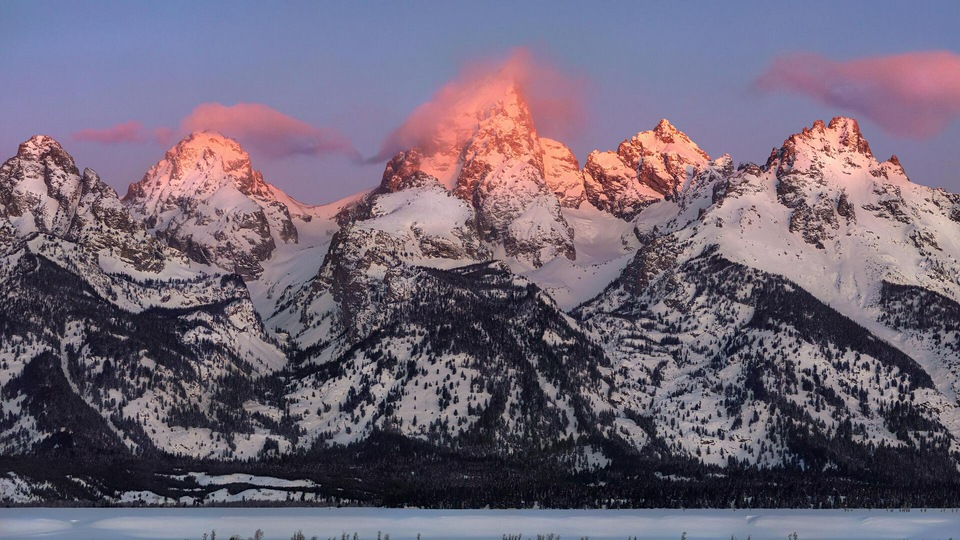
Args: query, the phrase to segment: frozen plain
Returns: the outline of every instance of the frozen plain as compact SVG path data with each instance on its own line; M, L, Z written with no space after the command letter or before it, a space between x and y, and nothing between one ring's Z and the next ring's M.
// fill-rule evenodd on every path
M0 510L0 538L89 539L109 540L127 538L168 539L198 539L215 529L218 537L225 540L235 535L248 539L258 528L264 531L266 539L288 539L299 529L309 538L314 535L321 539L339 538L342 532L358 532L361 539L375 539L380 531L394 540L413 540L419 533L421 540L500 540L504 534L522 534L524 539L550 533L572 540L588 537L593 540L634 538L650 540L679 539L685 532L687 539L784 539L795 532L799 539L841 540L878 539L943 539L960 538L960 511L935 509L906 511L872 510L442 510L347 508L131 508L91 509L8 508Z

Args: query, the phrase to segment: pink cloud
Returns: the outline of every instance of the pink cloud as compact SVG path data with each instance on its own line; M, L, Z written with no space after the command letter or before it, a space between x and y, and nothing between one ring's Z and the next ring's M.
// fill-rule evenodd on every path
M136 121L130 121L125 123L116 125L105 129L85 129L77 132L72 135L73 140L78 141L87 141L105 144L136 143L140 143L145 141L144 130L143 125Z
M831 60L815 54L796 54L777 58L755 82L756 89L769 92L784 91L802 94L828 105L852 110L873 121L885 130L895 135L919 138L928 138L942 131L960 115L960 55L945 51L923 51L897 55L873 57L841 62Z
M80 142L96 142L102 144L118 144L155 142L164 145L169 144L175 134L170 128L161 127L148 132L141 123L133 120L104 129L85 129L77 132L72 135L73 140Z
M297 155L322 155L339 154L359 159L358 154L348 139L336 130L329 128L318 128L286 115L265 105L253 103L240 103L230 106L217 103L203 103L195 108L180 124L181 131L214 130L238 140L242 145L267 156L276 158Z
M438 90L429 101L416 108L407 118L402 125L385 138L377 155L370 161L383 161L398 152L415 146L429 150L432 145L449 143L458 130L467 130L475 120L474 116L478 109L495 102L514 84L518 86L534 120L537 130L542 134L560 138L578 133L583 124L584 117L583 98L584 80L565 74L543 59L534 57L527 49L520 48L512 51L506 59L476 61L466 65L456 77Z

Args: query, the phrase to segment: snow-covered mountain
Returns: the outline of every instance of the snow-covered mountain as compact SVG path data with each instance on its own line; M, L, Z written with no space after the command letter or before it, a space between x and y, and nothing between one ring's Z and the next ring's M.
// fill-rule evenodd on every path
M252 168L249 155L233 140L212 132L196 132L185 138L167 152L164 158L150 169L140 181L131 185L123 201L133 215L144 223L151 233L197 262L214 265L228 272L234 272L250 280L258 279L263 273L263 261L271 258L280 246L300 243L300 230L315 218L314 209L296 201L275 187L263 181L262 174Z
M251 388L257 379L285 365L285 355L266 335L241 279L189 261L181 252L163 246L129 213L116 194L88 168L81 177L71 157L51 138L33 137L0 170L0 227L6 232L0 251L0 335L0 376L5 414L0 429L0 446L5 454L54 451L59 448L79 448L87 452L150 452L227 457L257 454L265 437L255 435L256 422L226 388Z
M812 459L804 453L814 440L825 449L833 445L882 445L948 454L957 450L957 343L960 320L948 318L958 299L959 223L952 218L957 196L911 183L895 158L881 163L874 158L854 119L834 118L828 126L820 122L787 139L762 167L749 164L735 170L726 156L704 168L677 196L645 207L635 221L643 245L617 282L579 313L592 322L624 376L619 401L654 416L660 437L679 450L722 465L729 457L765 465ZM818 466L834 466L847 457L828 454Z
M120 198L89 169L82 172L52 138L33 137L0 170L0 397L0 447L5 455L34 455L68 449L225 460L282 454L304 456L390 437L473 459L528 459L579 471L651 462L654 466L815 471L847 478L957 476L960 463L960 196L911 182L895 157L878 162L854 120L840 117L789 136L763 165L735 164L729 155L712 160L667 120L622 142L616 152L592 152L582 167L563 143L539 137L519 85L495 78L483 81L442 117L428 139L393 156L375 189L326 206L305 206L264 181L238 143L217 133L191 133Z

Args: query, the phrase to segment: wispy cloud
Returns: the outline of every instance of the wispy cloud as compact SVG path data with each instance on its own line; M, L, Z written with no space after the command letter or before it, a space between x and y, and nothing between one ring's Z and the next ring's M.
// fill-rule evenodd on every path
M939 133L960 115L960 55L946 51L922 51L896 55L871 57L842 62L831 60L815 54L795 54L777 58L755 82L755 88L769 92L792 92L804 95L828 105L851 110L874 122L887 131L895 135L918 138L928 138Z
M104 144L141 143L146 141L143 125L136 121L130 121L125 123L119 124L103 129L86 129L76 132L72 135L73 140L78 141L96 142Z
M72 134L72 140L112 145L121 144L154 143L167 146L175 142L176 138L194 131L213 130L238 140L244 147L271 158L280 158L297 155L321 156L334 154L343 155L360 161L359 155L350 141L336 129L315 127L278 111L266 105L254 103L240 103L230 106L217 103L203 103L194 108L190 114L183 118L177 128L163 127L147 129L139 122L134 120L103 129L85 129Z
M350 141L340 132L331 128L317 128L265 105L254 103L240 103L230 106L217 103L203 103L195 108L180 124L181 131L214 130L236 139L244 146L269 157L279 158L296 155L307 155L320 156L337 154L359 159L359 155Z
M103 129L85 129L72 134L72 140L80 142L93 142L111 145L115 144L148 143L168 144L171 140L173 135L173 130L166 128L157 128L149 131L139 122L134 120Z

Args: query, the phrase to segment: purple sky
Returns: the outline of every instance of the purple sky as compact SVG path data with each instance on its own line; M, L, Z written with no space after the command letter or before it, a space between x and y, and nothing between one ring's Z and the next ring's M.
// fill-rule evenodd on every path
M0 1L0 160L15 154L18 143L39 132L59 139L81 167L92 167L122 193L160 158L183 130L208 121L245 134L237 136L267 180L307 203L329 202L378 183L383 163L361 165L358 158L376 155L386 137L468 63L503 59L517 47L582 85L583 118L579 129L562 137L582 162L591 149L615 149L618 142L666 117L712 156L730 152L736 162L765 160L771 148L812 122L841 114L856 117L880 160L896 153L914 182L960 191L960 31L960 2L926 2L915 8L904 2L771 3L767 2L605 2L600 4L549 2L301 2L22 2Z

